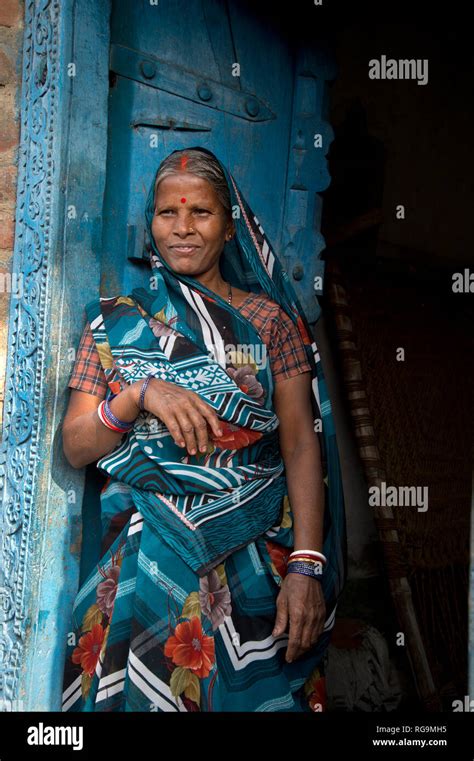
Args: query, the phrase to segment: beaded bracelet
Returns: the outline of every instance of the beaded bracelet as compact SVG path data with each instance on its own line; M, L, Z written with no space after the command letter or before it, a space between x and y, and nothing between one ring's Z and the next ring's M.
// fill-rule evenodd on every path
M151 379L151 378L156 377L151 373L149 374L148 374L141 388L139 402L139 408L142 412L144 409L144 399L147 388Z
M97 410L99 418L104 425L110 429L120 433L128 432L134 425L134 421L127 422L119 420L113 413L109 406L108 400L103 400L100 404Z
M287 568L287 573L299 573L303 575L311 576L313 578L320 580L321 572L320 568L312 564L301 561L293 561L288 563Z

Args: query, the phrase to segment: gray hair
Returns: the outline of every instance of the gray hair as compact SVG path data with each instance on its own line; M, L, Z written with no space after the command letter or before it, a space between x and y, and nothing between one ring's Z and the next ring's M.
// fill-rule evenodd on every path
M213 187L219 200L224 208L226 213L231 217L231 201L229 189L225 176L219 164L215 158L207 153L203 152L198 149L184 149L173 153L163 160L159 167L156 178L154 191L155 193L155 203L157 189L160 182L167 177L179 175L183 172L188 172L205 180ZM187 161L184 170L181 166L181 161L183 157L187 157Z

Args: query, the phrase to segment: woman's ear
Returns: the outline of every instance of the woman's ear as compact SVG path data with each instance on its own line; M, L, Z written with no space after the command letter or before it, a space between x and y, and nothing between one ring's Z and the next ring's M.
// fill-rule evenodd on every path
M226 234L226 239L229 240L234 237L236 233L235 226L233 221L231 221L228 227Z

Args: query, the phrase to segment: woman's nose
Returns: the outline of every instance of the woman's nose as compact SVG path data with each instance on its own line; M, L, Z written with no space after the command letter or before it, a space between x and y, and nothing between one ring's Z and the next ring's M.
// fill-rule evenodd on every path
M185 235L190 232L193 228L192 219L189 214L177 214L175 218L174 227L174 232L180 235Z

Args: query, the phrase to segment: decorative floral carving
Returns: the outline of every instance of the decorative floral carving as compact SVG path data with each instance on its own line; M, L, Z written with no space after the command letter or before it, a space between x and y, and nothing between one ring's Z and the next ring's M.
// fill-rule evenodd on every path
M5 385L4 421L0 457L1 466L0 501L4 507L3 533L1 538L3 586L0 590L0 622L5 624L0 640L0 700L14 700L18 689L17 681L26 637L28 596L25 586L28 579L26 564L30 547L35 490L32 469L36 465L41 427L32 423L39 418L41 372L43 367L43 357L40 351L47 318L47 278L51 240L50 228L55 224L52 212L54 196L51 190L57 173L53 157L52 142L58 110L56 105L59 70L57 60L60 6L58 0L25 3L25 32L23 50L23 99L18 181L17 228L12 269L23 277L23 293L11 293L11 324L9 332L9 348L11 359Z

